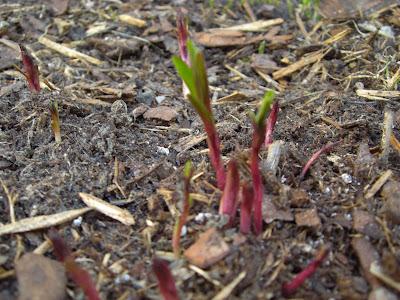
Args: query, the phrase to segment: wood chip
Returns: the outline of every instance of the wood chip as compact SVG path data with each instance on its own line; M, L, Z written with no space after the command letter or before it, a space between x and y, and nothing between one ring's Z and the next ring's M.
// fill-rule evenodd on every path
M383 187L381 194L385 200L383 208L384 211L390 221L396 224L400 224L400 182L396 181L388 181Z
M317 228L321 227L321 220L318 214L317 209L313 208L314 209L307 209L302 211L295 214L295 221L298 226L304 226Z
M85 193L80 192L79 195L85 204L90 207L105 215L121 222L126 225L134 225L135 221L133 217L129 211L125 209L120 208L92 195Z
M235 30L239 31L252 32L260 32L264 31L269 27L279 25L283 23L285 21L281 18L277 18L275 19L265 20L261 20L249 23L233 26L225 28L211 29L212 32L212 30L225 31L230 31Z
M222 237L216 228L212 227L205 232L201 234L196 242L192 245L184 252L184 256L188 259L191 264L195 265L200 268L204 269L214 264L222 259L229 254L230 250L228 244L224 241Z
M379 260L379 255L373 246L366 238L360 237L355 237L352 241L352 246L357 255L359 260L365 277L370 284L374 289L379 287L380 285L379 281L370 273L370 268L372 263Z
M263 201L262 211L263 215L263 220L268 224L272 223L274 220L289 221L289 222L294 220L292 213L288 210L278 209L269 196L264 196Z
M143 117L146 119L156 119L169 122L170 121L174 120L177 116L178 114L176 110L172 108L165 106L159 106L157 107L148 109L144 114Z
M306 66L314 63L321 60L327 53L330 50L319 50L314 52L313 52L308 55L303 57L298 61L286 67L282 68L277 71L273 72L273 77L275 80L288 76L293 73L301 69Z
M394 123L394 114L393 110L385 109L384 115L384 119L382 127L382 131L381 146L380 160L384 163L387 163L390 150L390 140L392 135Z
M19 300L30 300L34 299L47 300L57 300L65 298L67 280L64 267L61 263L38 254L28 253L16 262L16 272L19 288Z
M126 14L122 14L118 16L118 19L122 22L127 24L130 25L137 27L142 28L146 26L146 22L145 21L134 17Z
M52 215L38 216L30 218L22 219L13 223L1 226L0 227L0 236L2 235L14 233L26 232L34 230L46 228L58 225L70 221L91 210L91 208L83 208L77 209L54 214Z
M102 61L98 60L98 59L82 53L75 50L67 47L61 44L55 42L49 39L44 36L42 36L38 39L39 43L40 43L53 50L63 55L71 58L80 59L88 62L95 65L102 65L103 63Z
M388 180L392 175L394 173L390 170L386 170L383 174L381 174L379 178L375 182L367 192L365 195L365 198L368 199L372 198L381 188Z
M355 210L354 212L353 210L353 227L356 231L364 234L370 237L374 238L378 238L383 237L382 231L378 224L375 220L373 216L366 211L359 210Z

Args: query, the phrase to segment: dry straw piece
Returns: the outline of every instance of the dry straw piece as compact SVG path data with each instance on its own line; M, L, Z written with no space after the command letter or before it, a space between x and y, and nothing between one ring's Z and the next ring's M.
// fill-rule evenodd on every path
M51 227L70 221L91 210L91 208L83 208L79 209L76 209L50 215L38 216L30 218L22 219L13 223L1 226L0 227L0 236L7 234L25 232Z
M80 192L79 195L85 204L90 207L105 215L121 222L126 225L134 225L135 221L133 217L129 211L118 207L107 202L101 199L89 194Z
M130 25L141 28L146 26L146 22L145 21L131 16L126 14L122 14L118 16L118 19L122 22L127 24Z

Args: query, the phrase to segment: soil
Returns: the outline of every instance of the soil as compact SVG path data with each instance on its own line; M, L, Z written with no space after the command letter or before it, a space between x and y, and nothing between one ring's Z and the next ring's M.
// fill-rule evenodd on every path
M281 286L304 268L324 244L330 246L330 254L317 271L294 295L299 299L366 299L373 288L360 263L359 256L352 243L355 237L366 237L381 257L393 256L398 267L400 248L400 226L388 218L384 198L379 191L367 199L365 194L384 171L392 170L391 181L398 182L400 171L400 153L392 146L385 157L381 140L385 113L394 112L393 135L399 139L400 107L398 97L373 100L357 95L356 89L384 91L399 67L399 23L392 20L400 13L395 7L370 18L335 21L315 18L299 13L309 34L306 38L285 3L274 8L256 0L251 7L257 19L283 17L278 35L293 35L287 42L265 42L265 53L281 68L300 60L303 55L325 47L322 42L348 27L349 32L345 37L329 45L330 51L320 60L278 80L281 90L276 94L281 106L273 140L282 141L282 152L275 174L263 170L266 197L278 211L284 209L291 217L282 219L277 212L265 226L261 236L249 235L243 243L235 243L239 230L238 221L231 229L222 228L217 209L222 192L216 188L215 175L209 161L202 123L192 107L182 96L182 84L174 69L171 58L178 50L175 34L176 8L186 8L191 33L200 32L209 28L233 26L251 21L238 0L231 5L217 1L182 1L69 1L68 10L58 15L55 6L63 1L4 1L0 5L0 38L26 45L38 64L42 80L46 79L55 89L43 88L39 94L31 93L23 77L15 69L23 67L18 54L4 42L0 44L0 177L4 184L0 192L0 220L2 224L10 223L10 204L4 187L17 196L14 205L16 220L41 215L49 215L86 206L77 194L85 192L128 210L135 218L136 224L129 227L94 210L82 216L82 222L68 222L58 227L80 265L92 274L103 299L157 299L159 294L151 267L152 257L158 256L168 260L182 299L211 299L243 271L247 273L227 299L282 299ZM203 47L207 64L213 107L225 162L234 157L242 162L241 178L250 180L247 161L252 135L252 126L247 112L255 109L266 89L275 88L260 77L251 66L252 56L259 51L260 43L223 47ZM189 158L193 162L195 178L190 191L196 195L181 245L186 250L208 227L217 226L230 248L230 253L205 271L213 281L192 270L186 258L175 260L172 255L171 240L175 219L171 214L171 208L179 207L182 200L182 167ZM16 255L32 251L45 240L46 229L0 237L0 273L14 270ZM102 66L54 52L37 40L44 34L49 38L100 60ZM17 278L11 273L0 280L0 299L15 299L18 294ZM51 128L49 105L54 99L59 103L62 143L56 144ZM301 182L299 176L303 167L312 154L327 144L340 141L330 152L321 155ZM392 28L395 39L359 28L357 24L377 21ZM355 211L365 212L376 224L375 231L360 229L353 223ZM127 12L147 22L142 28L119 22L117 16ZM70 282L67 295L71 299L83 299L82 291ZM235 91L244 94L241 101L217 101ZM87 29L106 24L103 31L88 37ZM261 166L269 153L264 148L260 154ZM316 222L306 213L316 209ZM199 222L199 213L210 213ZM400 293L387 287L396 298ZM161 114L150 110L161 106ZM228 71L226 64L241 73ZM53 257L50 250L45 256Z

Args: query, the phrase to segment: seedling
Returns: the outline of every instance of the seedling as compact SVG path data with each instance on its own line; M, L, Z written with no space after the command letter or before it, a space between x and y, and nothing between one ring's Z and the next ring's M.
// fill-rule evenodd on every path
M189 100L202 120L207 136L207 140L209 151L210 160L216 172L217 184L219 189L223 190L225 185L225 169L221 157L219 136L216 130L215 122L211 107L211 101L209 95L209 89L204 56L194 45L191 40L187 40L187 48L189 56L190 65L177 56L172 57L174 65L179 75L188 88L190 93L188 96Z
M184 189L183 210L180 216L177 218L174 229L172 241L172 245L173 251L176 257L179 257L180 253L180 240L182 228L185 224L188 217L190 208L192 205L192 199L190 195L190 182L193 174L192 169L192 165L191 161L187 161L184 168Z
M262 102L258 110L257 115L251 112L250 115L253 125L253 135L252 139L251 160L251 171L253 183L254 199L253 206L254 204L254 228L257 235L261 233L262 229L262 210L263 188L262 178L261 173L259 167L259 160L258 155L265 138L265 134L266 126L265 121L269 110L273 102L275 95L273 91L269 91L265 93L265 94Z
M177 28L177 35L178 45L180 57L184 63L185 62L189 67L190 65L190 61L188 53L187 44L188 39L189 35L188 30L188 24L187 19L184 15L180 8L177 12L176 26ZM183 86L183 95L185 99L188 99L189 91L189 90L187 86L184 81L182 84Z
M219 212L220 214L224 214L229 216L229 225L233 222L236 214L237 206L237 200L239 191L240 181L238 169L236 161L232 159L228 164L227 169L227 175L226 182L223 193L220 203Z
M331 151L333 147L334 147L340 143L340 141L336 141L338 142L330 143L329 143L324 146L319 150L314 153L304 166L300 175L300 181L302 180L311 166L319 157L323 153Z
M51 121L51 125L54 135L56 143L61 143L60 123L59 117L58 104L56 100L50 103Z
M282 285L282 292L283 296L288 297L296 292L297 289L302 285L305 280L314 274L317 269L323 261L327 256L329 252L329 247L325 246L324 247L318 251L318 252L314 260L306 266L304 270L299 273L289 282Z
M162 296L164 300L179 300L178 293L175 285L175 281L170 270L167 262L161 259L155 258L153 260L152 268L157 278L159 289Z
M19 45L21 53L22 63L23 61L24 74L27 80L30 91L34 93L39 93L41 88L40 87L39 73L38 68L33 59L27 51L25 47L23 45Z
M247 234L250 233L251 227L251 214L253 205L254 195L252 186L250 185L246 182L245 181L242 185L241 190L241 194L242 200L241 198L240 219L240 230L243 234Z
M279 102L277 101L275 101L272 106L271 111L268 117L266 124L265 144L266 149L273 141L273 137L272 139L273 133L277 119L279 108Z
M54 253L58 260L65 264L64 266L68 275L77 285L81 287L88 300L100 300L98 293L94 284L88 272L80 267L74 260L72 256L70 251L64 241L55 229L51 229L48 233L48 237L52 241Z

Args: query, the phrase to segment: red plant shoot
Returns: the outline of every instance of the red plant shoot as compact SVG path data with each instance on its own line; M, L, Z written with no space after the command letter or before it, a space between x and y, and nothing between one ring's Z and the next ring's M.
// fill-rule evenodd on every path
M187 161L184 168L184 189L183 210L180 216L178 217L174 228L172 240L172 245L173 251L176 257L179 257L180 253L180 240L182 228L186 222L189 215L189 210L192 204L192 200L190 194L190 181L193 174L192 169L192 165L190 161Z
M319 157L323 153L331 151L333 147L334 147L340 143L340 141L336 141L338 142L330 143L329 143L324 146L319 150L314 153L304 166L300 175L300 181L302 180L311 166Z
M187 19L180 8L177 11L176 28L177 26L177 36L179 51L180 56L183 61L188 65L190 65L190 63L187 46L187 41L189 36L188 31L188 24Z
M236 214L238 193L239 193L240 181L238 169L236 161L232 159L229 162L227 168L227 174L226 181L222 197L220 202L219 213L221 214L225 214L229 216L229 225L233 222Z
M88 272L80 267L74 260L72 256L70 251L64 241L55 229L51 229L48 233L48 236L51 241L53 245L54 253L58 260L64 263L65 268L68 275L77 285L81 287L85 294L88 300L100 300L98 293L94 284Z
M30 91L36 93L40 92L40 86L39 73L38 68L33 59L27 51L25 47L23 45L19 45L24 69L24 74L27 80Z
M225 169L222 161L220 147L220 140L216 129L214 116L211 107L211 100L209 94L209 89L206 69L204 56L194 45L189 39L187 42L187 49L188 51L190 64L188 64L182 59L176 56L174 56L172 60L179 75L186 85L189 91L188 98L203 122L204 128L207 134L207 141L211 163L215 170L216 174L218 188L223 190L225 185Z
M159 289L162 296L164 300L179 300L178 292L175 285L175 281L170 270L167 262L163 260L158 258L154 258L153 261L152 268L157 278Z
M251 172L253 183L254 199L253 203L254 207L254 228L256 236L262 232L262 223L263 221L262 216L263 186L261 173L259 167L259 160L258 155L265 138L265 129L266 127L265 122L266 116L274 99L274 91L268 91L264 96L263 100L258 111L256 115L251 114L253 125L253 132L251 154Z
M273 141L273 137L272 139L274 129L276 123L279 110L279 103L280 102L276 101L272 104L272 107L270 113L266 122L266 129L265 140L264 145L265 143L265 148L269 148L268 147Z
M241 198L240 219L240 232L244 234L249 234L251 229L251 216L253 204L254 197L253 190L252 186L250 185L246 182L245 181L242 185L241 190Z
M320 266L323 261L327 256L329 252L329 247L325 246L318 251L318 252L316 256L313 261L312 261L299 273L289 282L282 285L282 292L283 296L288 297L296 292L299 287L304 283L304 281L314 274L318 267Z

